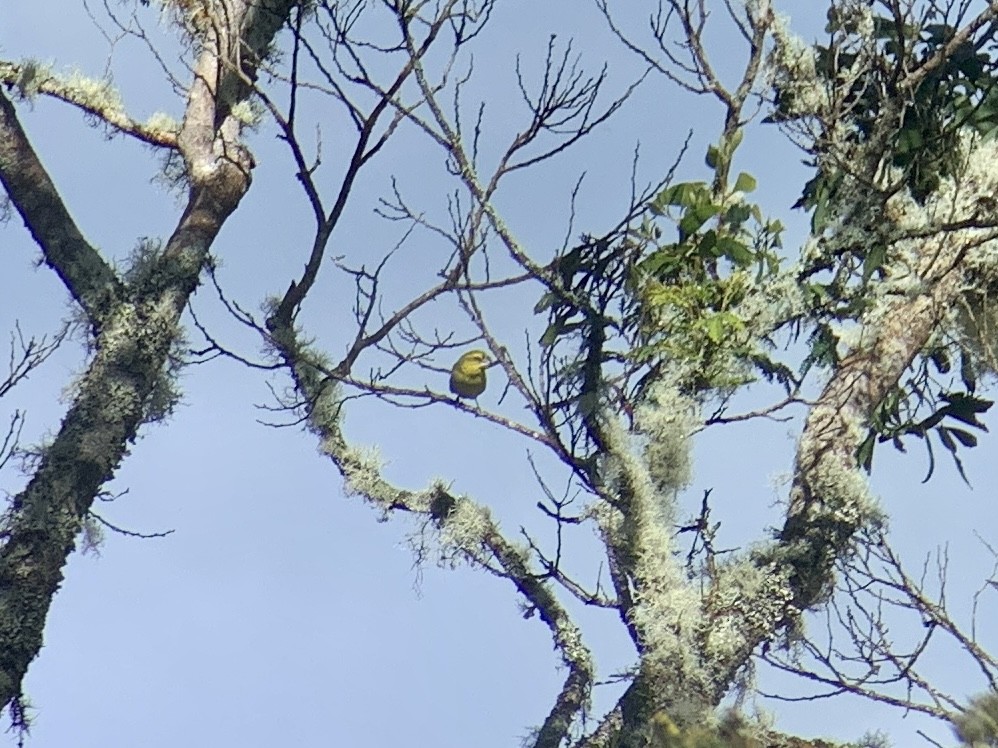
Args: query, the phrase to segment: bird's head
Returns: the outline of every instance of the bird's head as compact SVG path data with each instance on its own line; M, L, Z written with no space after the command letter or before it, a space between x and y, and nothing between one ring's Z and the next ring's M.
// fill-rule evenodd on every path
M462 360L469 368L473 368L477 370L482 371L490 366L494 363L488 353L483 350L473 350L463 355Z

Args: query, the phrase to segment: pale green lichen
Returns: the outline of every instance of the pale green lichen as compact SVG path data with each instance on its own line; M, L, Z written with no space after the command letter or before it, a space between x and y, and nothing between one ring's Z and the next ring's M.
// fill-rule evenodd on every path
M790 569L772 564L759 565L750 554L747 558L739 559L719 566L710 590L711 610L718 611L707 624L706 641L703 653L704 659L722 671L733 662L741 661L747 648L757 641L768 640L783 619L792 595L789 583Z
M793 33L788 18L775 12L770 29L774 44L766 63L766 72L769 84L780 94L780 113L786 117L821 120L828 126L823 135L823 141L842 144L848 142L853 133L851 123L827 117L838 106L839 97L824 75L818 73L815 48ZM844 71L834 83L842 91L847 91L877 57L876 40L873 31L873 17L865 3L844 0L834 6L838 17L852 32L848 40L839 40L848 47L842 49L853 56L852 73Z
M890 198L884 215L893 223L896 240L892 244L886 278L878 285L876 298L888 300L869 315L870 322L889 322L892 314L891 298L924 294L927 283L940 277L959 262L966 278L964 291L957 303L949 306L943 328L977 359L978 369L995 372L994 329L998 319L992 299L998 287L998 241L992 238L994 231L990 226L998 209L994 196L998 191L998 141L963 132L958 139L958 152L952 156L961 166L956 175L942 179L936 191L920 206L903 190ZM953 231L946 226L960 223L970 225Z
M294 361L294 369L299 392L308 403L307 412L309 426L320 438L320 448L323 453L336 457L344 450L340 431L343 417L343 403L340 384L327 373L334 368L329 358L324 354L314 349L310 341L300 339L298 330L283 331L279 329L271 332L274 342L268 343L267 350L277 356ZM263 304L264 311L269 318L275 313L281 301L275 297L268 297Z
M235 103L232 107L230 112L232 116L245 126L252 129L257 127L261 122L266 112L256 100L243 99Z
M834 526L853 528L882 526L886 521L886 517L876 498L869 489L869 485L859 466L851 459L843 459L837 450L831 449L824 438L802 440L798 455L798 464L807 466L806 480L809 492L817 499L810 506L811 516L823 523L829 523ZM859 418L846 418L844 420L845 431L839 430L835 437L839 444L859 444L865 436L867 428ZM808 429L813 433L822 434L821 423L813 419ZM829 418L834 421L839 418L839 412L829 412ZM837 410L831 405L827 405L829 411Z
M339 442L323 444L322 448L327 454L333 449L342 466L348 495L359 495L376 503L390 502L394 497L385 493L386 485L382 473L385 462L376 446L342 448Z
M998 376L998 299L996 295L997 289L983 288L979 290L968 289L964 292L959 302L950 312L949 326L960 344L963 355L971 356L974 363L974 369L980 373L992 378Z
M180 123L171 115L161 112L155 112L147 118L144 128L152 134L162 136L174 136L180 131Z
M849 744L843 748L892 748L892 744L887 733L880 731L872 731L864 733L857 743Z
M624 511L603 510L595 513L602 529L614 547L626 548L629 568L634 581L632 623L639 632L645 652L641 667L653 673L656 682L683 683L684 689L669 696L670 710L685 704L692 710L702 710L715 686L699 645L704 618L702 592L687 581L686 571L675 551L674 519L676 495L690 480L689 449L695 411L689 400L665 389L653 390L645 411L637 414L637 422L648 431L640 436L640 446L616 421L607 417L605 429L607 452L602 470L608 485L619 499Z
M770 84L780 91L783 99L789 107L787 114L793 116L812 114L822 111L828 107L827 93L818 76L815 64L815 55L812 46L791 32L789 18L774 12L771 28L774 46L767 63L767 70Z
M144 287L151 283L155 283L161 277L163 269L161 262L164 251L164 246L162 241L156 238L142 237L136 243L122 264L122 278L131 288L136 289Z
M458 559L465 559L469 557L480 561L484 541L496 528L495 522L488 508L462 496L457 498L449 515L443 524L440 532L441 552L441 563L451 563Z
M951 334L960 341L964 350L974 357L977 369L992 375L998 372L998 359L996 355L998 307L994 300L998 289L998 241L986 238L993 230L967 228L945 234L946 250L940 253L943 259L959 256L965 270L966 284L959 302L950 309L947 327ZM940 221L980 221L985 227L994 220L998 205L994 195L998 193L998 141L965 135L961 141L967 152L959 179L943 180L935 205Z
M743 300L735 309L735 313L745 322L753 337L764 336L786 321L804 313L806 306L802 285L793 272L780 272L753 285Z
M691 400L674 389L659 383L649 389L644 400L635 413L635 427L643 446L644 467L661 503L663 496L670 502L679 491L688 486L692 478L691 436L702 423L696 416L696 407Z
M992 692L972 698L969 708L953 720L953 728L962 745L968 748L990 748L998 744L998 693Z
M39 92L42 84L52 76L53 67L51 63L44 63L34 59L27 59L21 62L16 79L14 83L14 88L18 96L27 101L33 101Z
M309 366L310 374L315 382L309 393L312 399L309 415L312 423L318 426L324 431L338 431L342 423L343 417L343 402L340 384L322 373L328 369L328 362L320 359L319 366Z
M79 104L97 110L124 113L125 109L119 93L113 86L109 79L93 78L85 75L80 71L73 71L63 80L63 86L74 101Z

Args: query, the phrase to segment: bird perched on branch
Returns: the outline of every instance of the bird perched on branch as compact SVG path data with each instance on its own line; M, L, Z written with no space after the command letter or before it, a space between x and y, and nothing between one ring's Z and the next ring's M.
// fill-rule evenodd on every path
M477 398L486 389L486 370L492 363L487 352L480 350L473 350L462 355L452 368L450 378L450 390L459 397Z

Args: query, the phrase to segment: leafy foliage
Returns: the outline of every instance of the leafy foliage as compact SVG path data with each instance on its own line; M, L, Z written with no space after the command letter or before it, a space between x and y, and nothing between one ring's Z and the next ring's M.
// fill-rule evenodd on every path
M680 394L703 397L715 392L727 392L751 380L753 367L766 379L788 383L795 377L787 365L771 360L760 348L760 338L744 308L746 301L780 273L779 251L783 224L766 219L757 205L747 202L744 194L755 189L757 180L748 173L739 173L730 189L723 182L741 134L736 135L707 150L706 164L715 171L714 185L696 181L673 183L653 195L633 222L603 237L583 236L580 243L558 256L549 267L547 289L535 306L534 313L547 313L547 325L540 339L549 423L562 431L579 465L591 465L602 448L596 415L605 404L632 416L650 384L661 379L668 370ZM673 241L664 239L670 230L676 233Z
M633 312L628 321L635 331L638 344L634 355L638 361L653 361L659 358L690 361L699 374L687 384L690 391L730 387L746 381L742 378L731 378L727 358L731 356L748 362L756 351L746 322L737 309L757 283L778 273L781 222L765 220L759 207L745 202L741 194L755 189L755 178L744 172L737 177L734 189L726 193L701 182L687 182L668 186L648 204L651 215L675 224L678 236L674 242L653 241L661 236L644 227L648 249L632 269L628 287L634 298ZM720 169L721 148L710 147L706 164Z
M938 440L950 454L961 476L967 480L958 452L960 447L969 448L977 446L978 437L964 426L986 432L987 428L978 416L992 408L993 401L975 396L976 381L966 356L960 369L963 388L952 391L934 391L929 371L931 364L941 375L950 372L949 356L944 349L937 349L921 359L917 370L909 379L905 386L896 385L878 406L874 414L867 437L857 449L857 461L868 473L871 469L875 443L891 441L898 450L905 451L904 437L913 436L924 442L929 458L929 468L925 480L930 478L934 470L934 455L929 434L935 432ZM930 415L919 417L928 408Z
M962 745L977 748L998 746L998 693L988 693L974 698L971 702L970 708L955 721L954 730Z
M810 327L807 353L801 371L837 364L839 331L856 325L876 298L880 282L890 280L899 253L885 207L894 194L904 192L923 207L944 180L958 175L963 168L961 144L968 134L987 140L998 135L998 63L991 40L993 29L987 25L960 28L965 6L958 10L931 4L904 7L882 4L886 11L878 16L867 3L835 3L828 9L827 42L813 46L813 69L825 97L805 103L803 88L778 84L771 122L811 123L821 133L810 148L816 170L795 206L811 211L811 231L822 247L803 263L799 276L808 306L798 333ZM902 451L909 436L924 442L929 458L928 478L934 470L933 440L949 453L963 476L958 451L977 445L974 429L984 429L978 418L993 402L975 395L974 358L952 341L922 352L912 363L907 381L892 388L871 417L867 438L857 447L858 464L870 471L875 444L889 441ZM960 361L960 380L938 381L957 357ZM862 214L854 212L858 202L873 206Z
M815 46L815 68L830 91L840 98L840 113L847 113L854 143L864 143L883 137L884 120L897 122L882 150L889 155L889 163L904 172L904 184L918 201L924 201L938 186L942 178L951 176L958 170L956 140L961 130L967 127L989 138L998 134L998 60L987 49L987 38L956 40L957 28L947 22L931 22L938 11L928 9L922 23L911 23L897 17L873 16L868 38L861 41L861 30L855 16L831 7L826 28L832 42ZM831 216L830 205L842 182L842 170L821 168L806 185L796 206L812 210L812 230L819 235L828 228ZM777 92L776 110L768 121L784 121L794 117L795 100L790 92ZM897 101L904 101L904 107L897 112ZM908 75L921 67L918 76Z

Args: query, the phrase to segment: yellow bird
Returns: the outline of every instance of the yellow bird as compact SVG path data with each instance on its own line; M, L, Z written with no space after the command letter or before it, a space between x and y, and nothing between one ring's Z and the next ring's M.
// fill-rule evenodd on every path
M452 368L450 378L450 390L459 397L476 398L483 393L486 387L486 370L492 363L487 352L480 350L473 350L462 355Z

